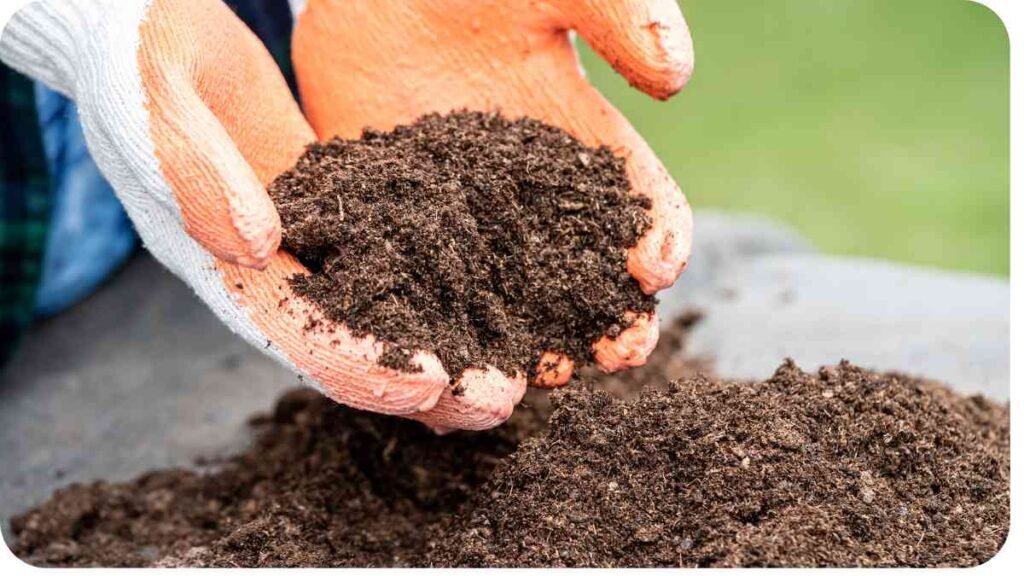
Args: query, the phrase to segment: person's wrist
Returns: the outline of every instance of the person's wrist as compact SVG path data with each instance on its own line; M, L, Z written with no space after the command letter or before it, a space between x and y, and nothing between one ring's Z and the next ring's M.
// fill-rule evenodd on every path
M138 23L150 0L37 0L28 4L16 12L0 36L0 61L14 69L74 99L79 71L89 63L82 58L83 54L100 49L98 39L105 45L120 35L138 34ZM104 66L110 65L109 58L93 58Z

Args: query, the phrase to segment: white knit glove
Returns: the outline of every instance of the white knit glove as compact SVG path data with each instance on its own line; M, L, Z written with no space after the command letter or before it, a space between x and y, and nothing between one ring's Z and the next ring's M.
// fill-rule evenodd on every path
M408 415L433 408L450 380L434 355L419 353L413 360L424 368L421 373L403 373L381 367L375 362L383 347L371 338L353 338L346 328L322 321L319 311L291 293L287 279L305 268L280 250L280 222L264 186L294 163L314 137L271 57L256 37L220 0L41 0L19 10L0 36L0 59L13 68L43 82L76 101L88 147L100 169L113 186L148 250L197 294L230 329L343 404L387 414ZM512 405L482 406L478 419L450 423L461 427L489 427L509 416ZM518 401L524 387L508 384L508 396ZM310 318L320 318L322 330L305 330Z

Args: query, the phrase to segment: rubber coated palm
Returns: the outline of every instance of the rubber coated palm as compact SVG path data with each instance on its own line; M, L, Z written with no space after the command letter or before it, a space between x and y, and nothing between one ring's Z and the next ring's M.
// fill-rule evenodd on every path
M627 159L627 172L635 192L652 198L652 228L629 253L627 267L648 294L670 286L684 269L690 250L692 220L687 200L638 133L582 76L568 30L576 30L636 87L657 98L667 98L683 87L692 69L692 41L679 9L674 0L445 0L309 0L298 17L292 50L306 116L319 137L357 137L365 126L386 130L430 112L445 112L461 108L501 112L508 116L530 116L564 128L589 145L605 144ZM507 379L494 370L474 375L472 386L461 386L467 393L457 398L446 391L436 408L416 418L438 427L462 427L508 413L521 396L519 378ZM640 316L632 327L613 341L606 338L595 344L595 358L600 367L609 371L642 364L657 342L657 316ZM564 385L573 370L572 361L546 352L536 386Z

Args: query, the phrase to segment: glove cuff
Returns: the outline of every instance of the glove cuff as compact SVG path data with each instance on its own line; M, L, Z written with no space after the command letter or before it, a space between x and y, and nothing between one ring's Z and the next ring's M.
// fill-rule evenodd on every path
M90 49L93 40L107 38L112 34L138 34L138 24L150 0L36 0L16 12L0 36L0 60L12 68L74 99L79 66L109 66L99 51ZM134 26L123 26L126 19L134 20Z

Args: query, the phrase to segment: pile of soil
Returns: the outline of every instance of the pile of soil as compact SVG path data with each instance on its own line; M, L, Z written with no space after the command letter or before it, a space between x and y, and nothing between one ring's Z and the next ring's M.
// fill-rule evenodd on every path
M651 383L633 400L615 398L630 382L614 376L554 394L553 404L531 394L507 424L493 431L437 437L416 423L349 410L305 389L285 394L272 413L253 420L258 432L253 448L204 474L185 470L158 471L128 483L75 485L57 492L49 502L13 520L15 554L34 564L69 566L652 566L968 566L993 556L1008 533L1009 410L977 396L963 397L938 384L890 374L875 374L844 363L811 375L786 362L768 382L725 382L692 375L700 366L681 361L680 353L659 351L647 369ZM690 374L671 384L657 378L658 371ZM682 338L676 331L662 341Z
M433 564L445 566L971 566L993 557L1006 537L1009 521L1009 434L1007 409L977 397L965 398L940 385L900 376L871 373L846 363L812 374L804 373L789 360L765 383L735 383L696 378L674 382L666 391L645 391L633 402L618 401L599 391L571 390L561 395L544 433L521 444L447 524L429 559Z
M510 374L518 372L531 377L542 351L564 352L582 366L591 360L591 345L603 336L614 337L629 324L625 312L652 312L655 302L626 271L626 254L650 225L648 198L631 196L623 161L606 148L588 148L564 131L531 119L508 120L493 114L461 112L444 115L432 114L387 133L367 129L359 140L337 139L311 146L295 167L275 180L268 190L282 218L284 246L312 272L291 279L293 289L319 306L330 319L347 325L358 335L372 334L385 342L384 365L412 371L410 357L417 348L435 352L450 375L456 379L465 368L493 365Z

